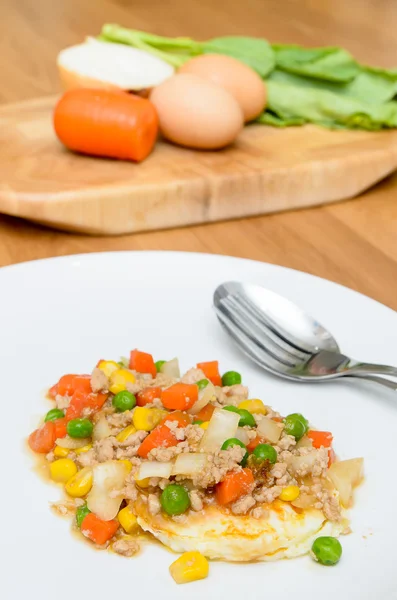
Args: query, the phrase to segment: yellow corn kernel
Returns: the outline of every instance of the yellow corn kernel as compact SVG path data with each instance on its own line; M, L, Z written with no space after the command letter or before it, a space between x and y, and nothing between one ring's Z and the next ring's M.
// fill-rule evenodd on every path
M119 365L114 361L107 361L103 360L99 363L98 368L103 371L105 375L109 378L113 372L120 369L120 365Z
M58 458L66 458L69 453L69 449L58 446L55 446L55 447L53 451L55 457L56 456Z
M149 486L150 480L149 476L148 478L140 479L135 479L135 482L139 487L144 488L148 488Z
M74 451L77 455L78 454L84 453L90 450L93 446L92 444L88 444L80 448L75 449Z
M77 473L77 467L73 460L66 458L61 458L54 461L50 464L50 475L53 480L61 483L65 483L72 477Z
M119 368L113 371L110 375L110 383L109 390L114 394L118 393L125 390L127 382L131 383L135 383L136 379L132 373L126 369Z
M238 408L247 410L251 413L254 413L266 415L268 411L263 402L259 399L249 399L239 403Z
M170 573L176 583L180 584L182 583L186 583L206 578L208 576L209 568L209 564L206 558L198 551L190 551L184 553L175 561L169 566Z
M75 497L82 497L88 494L91 489L93 482L93 478L92 469L89 467L85 467L79 471L72 477L69 479L65 485L65 490L70 496Z
M202 429L206 430L207 429L209 425L209 421L205 421L199 425Z
M130 506L127 506L118 512L118 519L120 524L126 533L128 534L134 531L138 526L136 517L131 510Z
M136 433L136 429L133 425L129 425L120 432L117 434L116 439L117 441L122 442L126 441L129 436L135 433Z
M133 423L137 430L150 431L156 427L160 422L168 413L167 411L160 409L156 408L136 407L133 413Z
M126 467L127 473L130 473L132 469L132 463L127 459L121 459L117 461L121 463Z
M297 499L300 493L299 487L294 485L291 485L284 488L283 489L279 497L279 499L284 501L291 502Z

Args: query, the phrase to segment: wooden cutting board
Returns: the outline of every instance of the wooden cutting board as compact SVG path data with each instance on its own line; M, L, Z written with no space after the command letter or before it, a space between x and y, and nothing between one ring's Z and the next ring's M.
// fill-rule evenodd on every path
M234 146L215 152L200 152L183 149L160 141L151 156L140 164L93 158L72 154L62 147L53 134L51 116L56 98L51 97L0 107L0 212L21 217L61 229L110 235L186 225L254 215L322 204L353 197L397 169L397 131L371 133L360 131L330 131L312 126L282 130L258 125L250 125L242 132Z

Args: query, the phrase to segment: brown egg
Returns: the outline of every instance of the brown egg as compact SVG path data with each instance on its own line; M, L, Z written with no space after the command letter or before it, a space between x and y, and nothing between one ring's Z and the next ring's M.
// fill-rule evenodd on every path
M192 148L205 149L216 149L221 148L233 142L244 125L243 113L238 103L233 96L222 88L198 76L189 74L176 74L155 88L150 95L150 99L155 106L159 115L160 129L165 138L177 144Z
M188 73L196 75L206 79L220 86L233 95L240 105L246 122L254 119L264 110L266 103L266 88L264 82L255 71L240 61L229 56L217 54L208 54L198 56L188 61L179 69L178 73Z

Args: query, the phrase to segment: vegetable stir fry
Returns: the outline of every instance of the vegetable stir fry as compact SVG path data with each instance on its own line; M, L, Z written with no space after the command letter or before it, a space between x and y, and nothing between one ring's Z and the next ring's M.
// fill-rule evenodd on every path
M181 376L177 359L154 361L150 354L133 349L129 361L100 360L91 375L64 375L48 392L55 405L45 415L43 423L29 436L28 443L33 452L45 455L51 480L63 486L68 500L60 504L60 513L73 512L75 528L97 546L110 549L124 556L133 556L138 550L141 531L137 503L144 503L149 514L175 520L196 515L214 506L225 514L264 519L264 508L286 503L297 513L312 508L322 512L326 521L341 522L344 508L350 505L354 488L362 478L362 459L337 461L332 447L333 437L330 432L314 430L302 414L294 413L283 417L259 399L251 398L239 372L229 371L220 376L218 361L202 362ZM169 568L178 584L208 576L208 562L200 552L187 552ZM334 537L322 537L314 542L311 554L324 565L336 564L341 556L341 546Z

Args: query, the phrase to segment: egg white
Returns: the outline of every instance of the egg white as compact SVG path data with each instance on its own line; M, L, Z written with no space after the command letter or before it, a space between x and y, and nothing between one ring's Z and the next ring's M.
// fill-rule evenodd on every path
M346 526L346 519L341 523L334 523L327 520L321 511L315 509L295 510L289 503L278 501L263 507L268 511L267 515L257 519L249 515L240 516L234 515L216 505L207 506L203 511L196 513L192 511L184 517L175 520L160 513L156 515L150 514L146 503L139 500L135 504L135 513L139 524L143 530L149 532L170 549L178 553L197 550L210 559L220 559L237 562L258 561L268 561L299 556L308 553L314 540L321 535L331 535L337 537Z

